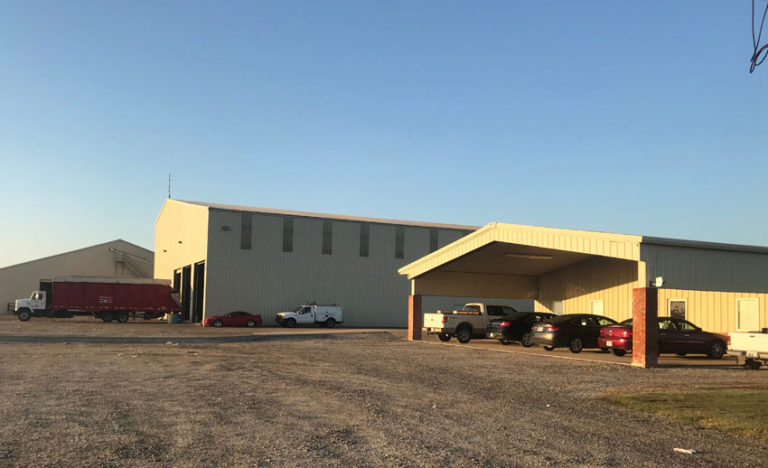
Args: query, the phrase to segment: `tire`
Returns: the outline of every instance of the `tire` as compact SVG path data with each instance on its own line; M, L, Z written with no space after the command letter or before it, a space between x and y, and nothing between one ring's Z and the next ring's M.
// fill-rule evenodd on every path
M121 323L127 323L129 319L129 315L127 311L121 311L117 313L116 320Z
M103 322L108 323L112 321L113 319L112 313L110 312L102 312L99 316L99 317Z
M544 346L544 349L547 351L551 351L555 348L552 346Z
M503 339L499 340L499 342L503 345L509 345L511 344L511 340Z
M707 356L711 359L721 359L725 352L725 344L721 341L718 340L712 343L711 343L709 349L708 347Z
M439 334L437 335L440 341L447 342L451 340L451 335L445 334Z
M31 318L32 314L30 310L26 308L23 308L19 310L18 315L18 319L21 321L27 321Z
M284 322L286 327L292 328L296 327L296 320L291 318L292 319L288 319Z
M616 356L621 357L625 355L626 355L627 351L626 350L618 349L611 349L612 353Z
M455 335L459 343L465 344L470 342L472 336L472 332L470 327L466 326L463 326L456 330Z
M213 326L219 328L223 327L223 322L220 320L216 320L215 322L214 320Z
M528 332L523 335L521 339L521 344L525 347L532 347L534 344L533 338L533 334L532 332Z
M256 326L256 324L254 320L250 320L250 318L246 323L246 327L252 328Z
M753 370L757 370L762 366L762 362L759 361L754 359L747 359L745 363L745 368Z
M583 342L581 338L577 337L572 337L569 343L569 350L573 353L578 353L582 351L583 347Z
M336 324L336 320L333 318L328 318L325 323L325 326L328 328L334 328Z

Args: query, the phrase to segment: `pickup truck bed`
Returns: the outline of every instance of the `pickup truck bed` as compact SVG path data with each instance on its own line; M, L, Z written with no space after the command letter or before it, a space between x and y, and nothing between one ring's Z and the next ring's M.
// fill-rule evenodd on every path
M768 365L768 328L764 328L760 331L748 332L731 332L728 337L728 354L736 357L738 363L752 369L758 369L764 364Z

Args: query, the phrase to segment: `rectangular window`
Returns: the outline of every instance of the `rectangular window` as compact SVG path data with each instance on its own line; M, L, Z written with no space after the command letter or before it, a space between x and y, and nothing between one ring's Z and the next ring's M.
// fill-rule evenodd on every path
M323 226L322 249L322 255L332 255L332 220L323 220Z
M675 299L669 301L669 310L668 312L670 317L682 319L686 318L686 299Z
M369 247L370 225L367 223L360 223L360 249L359 253L360 257L369 257Z
M404 226L396 226L396 234L395 257L398 259L404 259Z
M252 221L252 217L251 213L241 213L241 250L251 250L252 227L251 223Z
M438 248L438 229L436 228L430 228L429 232L430 234L430 244L429 251L430 253L436 251Z
M283 241L282 252L293 252L293 224L294 219L291 217L283 217Z

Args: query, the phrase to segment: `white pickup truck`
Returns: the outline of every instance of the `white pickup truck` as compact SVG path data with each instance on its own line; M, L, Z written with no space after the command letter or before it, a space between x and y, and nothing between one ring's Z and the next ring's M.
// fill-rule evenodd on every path
M300 305L294 312L281 312L276 315L276 321L278 325L285 327L294 327L305 324L316 324L322 327L332 328L343 322L343 311L341 307L336 305L321 305L314 304L310 305Z
M731 332L728 336L728 345L727 354L736 356L739 365L744 365L748 368L757 370L764 364L768 365L768 328L764 328L760 331L748 332Z
M460 343L468 343L472 337L484 337L486 329L491 320L498 319L506 315L518 313L515 309L509 306L480 303L466 303L461 310L444 311L439 310L434 313L424 313L424 321L423 332L430 334L437 334L441 341L449 341L454 335Z

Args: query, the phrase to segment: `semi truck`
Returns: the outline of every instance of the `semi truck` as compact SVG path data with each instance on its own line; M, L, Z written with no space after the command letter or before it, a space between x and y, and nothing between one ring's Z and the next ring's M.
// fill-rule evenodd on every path
M159 317L167 313L181 312L177 294L171 289L169 280L72 276L56 278L52 280L41 280L39 290L32 292L30 298L15 300L15 312L20 321L26 321L33 317L69 318L80 315L90 315L105 322L117 321L126 322L132 317L141 317L147 320Z

